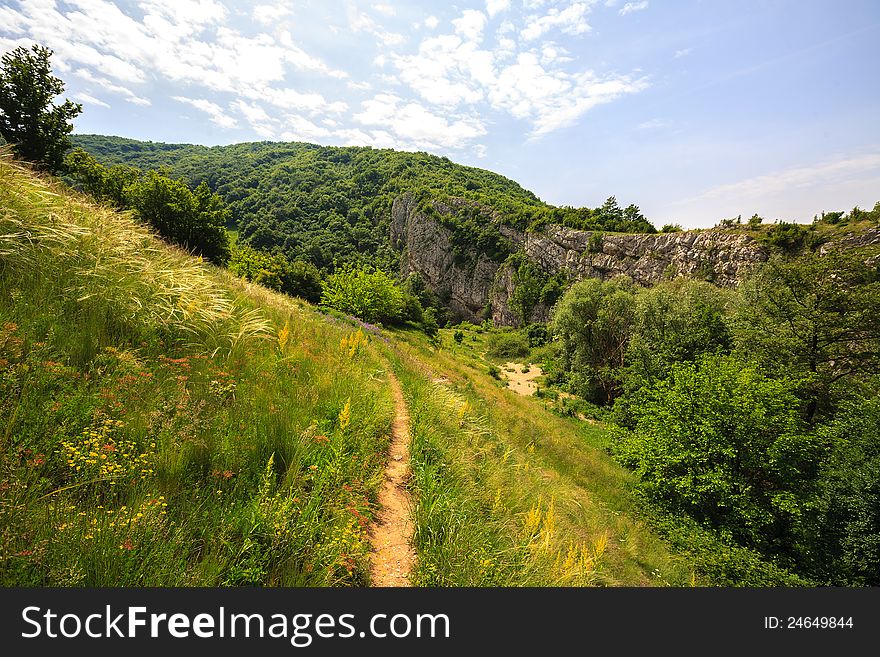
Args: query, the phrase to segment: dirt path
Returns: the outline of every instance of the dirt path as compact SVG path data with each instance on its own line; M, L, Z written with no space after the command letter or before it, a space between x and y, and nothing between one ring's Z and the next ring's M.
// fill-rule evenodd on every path
M371 571L372 587L409 587L409 577L415 558L415 553L411 546L413 527L410 515L410 496L405 487L409 473L409 417L399 381L391 372L390 379L395 405L395 416L384 483L377 498L381 508L370 535L373 552Z

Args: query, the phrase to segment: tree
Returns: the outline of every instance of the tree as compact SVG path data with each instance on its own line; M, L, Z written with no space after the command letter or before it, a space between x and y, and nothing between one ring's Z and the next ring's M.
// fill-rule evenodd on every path
M389 275L382 271L347 265L339 268L327 278L322 292L321 303L336 310L356 316L367 322L396 322L401 318L404 302L404 294Z
M569 373L571 384L583 398L599 403L610 403L619 394L625 355L635 316L635 304L632 283L627 279L604 282L597 279L586 279L573 285L556 305L553 315L553 332L560 340L560 351L562 370Z
M880 586L880 394L869 397L856 396L846 402L833 421L820 429L819 433L828 443L831 451L821 473L815 522L804 523L804 553L808 571L818 579L832 585L855 586Z
M774 257L742 287L743 301L737 314L737 340L740 350L755 357L772 374L799 377L802 382L801 395L806 403L806 419L812 423L817 412L827 411L833 402L831 395L836 383L880 373L880 270L876 262L877 250L870 248L845 251L833 251L824 255L808 254L796 260Z
M125 193L128 206L134 209L141 218L153 226L163 238L219 264L226 264L230 254L229 236L225 228L229 211L218 196L211 193L204 181L193 194L184 182L169 178L156 171L149 171L144 177L126 188Z
M822 451L819 440L807 431L799 415L799 405L789 382L771 379L733 356L704 355L698 362L675 364L670 377L651 386L641 404L631 409L637 419L634 432L622 432L614 450L617 457L640 475L642 487L651 498L675 512L685 512L698 519L730 532L737 541L769 553L789 552L793 527L806 510L815 487Z
M0 134L12 147L17 156L52 172L61 171L64 153L70 148L69 135L73 128L71 120L82 112L82 106L67 99L59 105L54 104L54 98L64 91L64 83L51 74L50 59L53 51L35 44L30 50L22 46L5 54L0 61Z

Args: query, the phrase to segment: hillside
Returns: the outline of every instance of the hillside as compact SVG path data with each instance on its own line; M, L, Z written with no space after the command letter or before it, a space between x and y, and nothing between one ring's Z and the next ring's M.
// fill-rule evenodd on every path
M214 147L156 143L93 135L77 135L74 142L108 165L163 168L193 186L204 182L228 203L240 243L315 265L326 275L338 266L353 262L380 267L404 280L411 277L423 305L437 307L442 322L455 319L476 322L491 318L495 324L516 326L549 320L551 308L571 283L586 278L610 279L622 275L646 286L681 277L706 280L720 286L735 286L774 254L832 249L835 242L850 247L880 242L876 225L880 210L829 213L810 225L726 220L714 229L685 231L666 229L659 234L632 205L622 210L612 198L599 209L553 208L510 180L488 171L466 167L423 153L266 142Z
M616 231L654 232L654 228L635 208L578 209L551 207L513 181L490 171L455 164L446 157L365 147L328 147L305 143L258 142L213 147L149 142L95 135L73 135L73 143L106 164L122 164L144 169L167 167L172 175L194 186L204 181L228 203L242 241L262 250L279 250L292 260L308 259L321 269L333 268L334 261L364 260L395 272L399 256L388 245L392 201L406 191L412 194L422 203L453 198L467 199L473 203L469 212L460 214L448 222L468 242L496 243L503 240L486 215L498 213L505 223L523 229L554 223L574 228Z
M695 578L692 558L678 557L647 525L627 487L631 476L595 446L583 446L573 423L497 387L490 376L475 372L467 384L454 361L434 355L423 335L405 332L390 335L346 317L321 314L306 304L249 284L161 242L128 215L113 212L17 165L4 153L0 159L0 406L4 446L0 458L0 580L6 585L256 585L355 586L371 583L372 543L395 409L391 370L400 378L411 419L414 566L407 579L417 585L685 584ZM544 436L534 439L535 422Z

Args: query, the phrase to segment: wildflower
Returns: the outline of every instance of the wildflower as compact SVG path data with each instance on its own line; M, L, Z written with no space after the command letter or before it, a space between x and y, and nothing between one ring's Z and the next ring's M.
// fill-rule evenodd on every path
M279 349L283 352L284 349L289 339L290 331L289 325L289 321L286 321L284 327L280 329L277 338Z
M339 415L339 425L341 430L344 431L350 423L351 415L351 400L349 397Z
M134 549L134 546L130 539L127 539L119 546L121 550L122 549L126 550L130 550Z

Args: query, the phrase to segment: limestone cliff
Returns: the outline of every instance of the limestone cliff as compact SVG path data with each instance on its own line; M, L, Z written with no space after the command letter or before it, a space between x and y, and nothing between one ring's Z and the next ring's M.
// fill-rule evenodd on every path
M750 236L734 230L714 229L658 234L601 233L551 226L539 232L523 232L500 223L500 217L492 216L497 230L531 262L548 274L564 272L571 281L591 277L607 279L620 275L628 276L641 285L650 285L663 280L683 276L697 277L724 286L733 286L769 256L766 247ZM394 201L392 209L391 239L394 246L402 251L401 272L404 276L418 272L459 317L473 322L490 316L497 325L517 325L526 322L547 320L550 309L538 303L527 318L519 318L512 302L516 288L516 269L473 249L467 258L455 257L453 231L436 218L419 211L412 195L404 194ZM434 202L433 207L438 216L456 212L466 201L449 204ZM859 241L880 239L879 234L867 236Z

